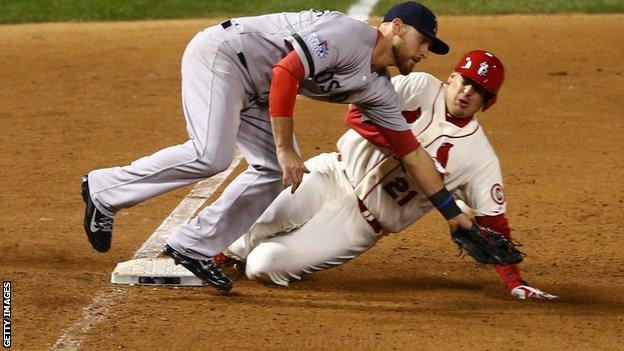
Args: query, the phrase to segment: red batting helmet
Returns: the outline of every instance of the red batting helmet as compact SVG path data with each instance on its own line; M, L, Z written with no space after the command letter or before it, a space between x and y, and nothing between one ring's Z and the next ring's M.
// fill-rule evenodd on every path
M497 94L504 80L504 68L502 62L493 54L487 51L481 50L475 50L469 52L464 55L455 67L455 71L461 74L467 78L477 83L492 95L485 103L483 107L484 111L494 104L496 101Z

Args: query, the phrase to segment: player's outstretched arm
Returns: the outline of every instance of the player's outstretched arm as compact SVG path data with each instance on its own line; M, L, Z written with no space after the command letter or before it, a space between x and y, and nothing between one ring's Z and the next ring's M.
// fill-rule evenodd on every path
M416 181L423 192L432 202L444 216L447 219L451 232L455 232L460 227L468 229L472 227L473 223L468 216L461 212L453 200L447 203L446 195L450 196L430 156L426 153L422 147L418 148L402 157L402 161L407 170Z
M417 140L411 130L395 131L376 125L377 129L389 144L394 153L401 158L402 163L423 192L444 217L448 222L451 233L455 233L458 228L470 229L474 227L473 223L467 215L463 214L461 210L455 202L452 196L445 187L442 178L436 168L431 158Z
M269 107L271 118L272 129L276 147L276 151L279 164L282 170L282 183L284 187L291 183L291 193L295 192L302 180L303 173L309 173L295 149L293 139L293 123L292 118L299 84L304 77L304 68L301 59L294 50L274 66L269 97Z

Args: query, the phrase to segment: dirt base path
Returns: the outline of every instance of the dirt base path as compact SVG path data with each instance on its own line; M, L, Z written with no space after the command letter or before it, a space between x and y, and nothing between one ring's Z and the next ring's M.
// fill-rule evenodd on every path
M553 16L441 17L441 34L453 47L447 57L433 57L419 67L444 79L459 56L469 49L487 48L500 55L509 72L497 106L479 117L502 161L512 227L529 255L522 267L526 278L537 286L563 297L557 303L517 302L510 299L493 270L457 257L440 216L432 214L402 234L385 238L374 249L342 267L326 271L284 290L239 279L232 297L223 297L206 288L182 289L128 287L123 302L111 306L109 316L84 340L83 350L264 349L502 350L619 349L624 343L624 267L623 123L624 43L623 15L563 15ZM63 329L79 318L82 310L97 293L111 288L108 277L117 262L128 259L189 190L170 193L118 214L112 251L104 255L91 250L81 229L83 207L79 192L80 176L91 169L123 164L161 148L185 141L186 135L179 99L179 60L187 42L208 20L125 23L0 25L0 120L2 124L0 181L0 276L13 282L13 345L16 350L50 349ZM302 100L297 106L296 127L306 157L331 149L345 128L342 121L344 108Z

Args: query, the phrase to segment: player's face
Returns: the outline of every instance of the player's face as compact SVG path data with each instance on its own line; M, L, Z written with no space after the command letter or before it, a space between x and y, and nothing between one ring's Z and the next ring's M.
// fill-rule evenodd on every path
M454 72L447 81L448 87L445 98L447 109L452 115L459 118L470 117L476 113L480 109L484 102L484 98L488 93L480 85L456 72Z
M421 60L427 58L428 52L428 48L431 44L431 40L423 35L413 27L409 25L403 25L399 34L393 38L393 45L392 49L395 62L397 67L402 75L406 75L413 71L414 66Z

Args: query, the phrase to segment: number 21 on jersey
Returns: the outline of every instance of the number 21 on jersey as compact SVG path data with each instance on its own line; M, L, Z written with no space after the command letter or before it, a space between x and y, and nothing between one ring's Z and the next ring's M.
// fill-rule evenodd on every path
M405 205L418 194L415 190L411 189L409 182L405 177L401 176L397 176L390 181L383 185L384 190L390 197L396 201L399 206L403 206Z

